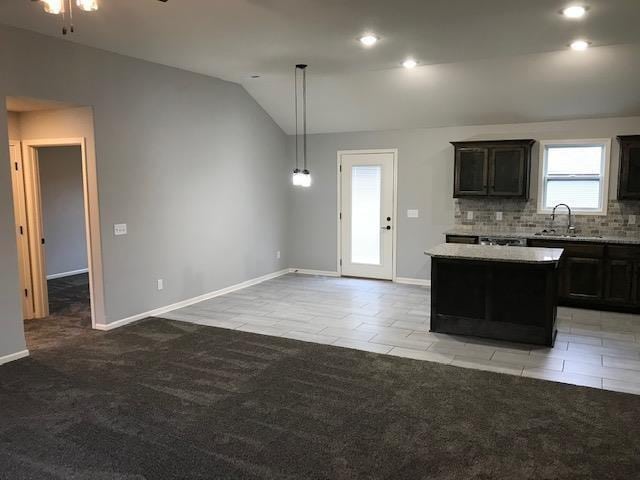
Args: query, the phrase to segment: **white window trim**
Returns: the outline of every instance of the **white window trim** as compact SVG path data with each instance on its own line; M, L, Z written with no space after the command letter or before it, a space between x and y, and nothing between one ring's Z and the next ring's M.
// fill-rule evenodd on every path
M599 139L554 140L541 140L539 143L539 165L537 214L552 214L552 209L544 207L544 193L545 181L546 159L546 149L551 146L566 146L570 145L575 146L600 145L604 146L604 161L601 173L601 184L602 188L601 199L602 204L599 210L572 209L572 213L578 215L585 215L602 216L607 215L608 202L609 196L609 180L611 149L611 138L601 138Z

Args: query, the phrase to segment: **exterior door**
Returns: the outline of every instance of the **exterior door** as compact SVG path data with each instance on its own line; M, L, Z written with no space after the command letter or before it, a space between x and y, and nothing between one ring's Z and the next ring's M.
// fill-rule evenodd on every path
M394 198L395 152L340 152L341 209L340 214L341 246L341 271L342 275L392 280L393 274L393 249L395 217Z
M23 165L20 142L10 140L9 144L10 150L10 164L12 175L12 184L14 203L14 211L17 247L18 251L19 269L20 287L21 287L23 315L25 319L30 319L34 317L33 289L31 271L26 205L25 194L25 185Z

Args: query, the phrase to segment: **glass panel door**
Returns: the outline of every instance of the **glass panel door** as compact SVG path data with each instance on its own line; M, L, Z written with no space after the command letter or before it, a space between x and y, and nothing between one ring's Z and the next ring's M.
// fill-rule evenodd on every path
M382 168L376 165L359 165L352 167L352 189L351 216L352 220L351 237L351 262L360 264L381 265L381 190Z
M395 152L383 151L360 151L358 152L340 152L340 204L339 221L340 229L339 270L341 275L382 279L393 279L394 207L394 178Z

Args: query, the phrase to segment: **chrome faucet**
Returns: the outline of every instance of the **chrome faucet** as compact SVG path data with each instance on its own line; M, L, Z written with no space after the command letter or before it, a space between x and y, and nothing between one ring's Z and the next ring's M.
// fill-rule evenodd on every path
M562 206L566 207L568 211L568 215L567 232L570 236L575 234L576 227L572 223L572 214L571 209L568 204L563 203L559 203L561 204L558 204L553 208L551 217L552 225L555 221L556 209Z

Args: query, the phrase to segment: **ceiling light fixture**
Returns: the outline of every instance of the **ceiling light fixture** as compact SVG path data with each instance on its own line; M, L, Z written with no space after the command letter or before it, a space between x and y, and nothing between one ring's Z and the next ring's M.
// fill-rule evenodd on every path
M584 51L588 49L590 45L589 41L583 40L575 40L570 44L570 48L573 50L578 51Z
M417 65L417 63L415 59L409 58L410 59L406 59L402 64L403 67L407 69L412 69L416 67Z
M577 5L573 5L575 6L570 6L562 10L562 14L566 17L572 19L578 19L582 18L586 15L587 9L586 7Z
M65 8L64 4L64 0L42 0L43 6L45 12L50 14L57 15L63 13Z
M362 44L368 47L372 46L376 44L378 40L377 36L370 34L368 34L363 36L359 39Z
M30 0L33 2L41 2L46 13L57 15L62 15L62 34L65 35L69 32L74 33L73 14L73 7L72 0ZM99 9L98 0L76 0L75 3L77 8L86 12L93 12ZM68 13L69 19L69 29L67 29L66 14ZM169 2L167 0L157 0L163 3Z
M76 4L81 10L89 12L98 10L98 4L97 0L76 0Z
M307 132L306 91L306 64L297 64L294 71L295 103L295 154L296 166L292 173L292 182L294 186L311 187L311 176L307 166ZM298 95L299 91L298 82L298 77L301 77L302 99L302 142L299 141L299 133L298 129L299 123L299 108ZM299 162L300 153L302 153L303 163L303 170L299 168L300 160Z

